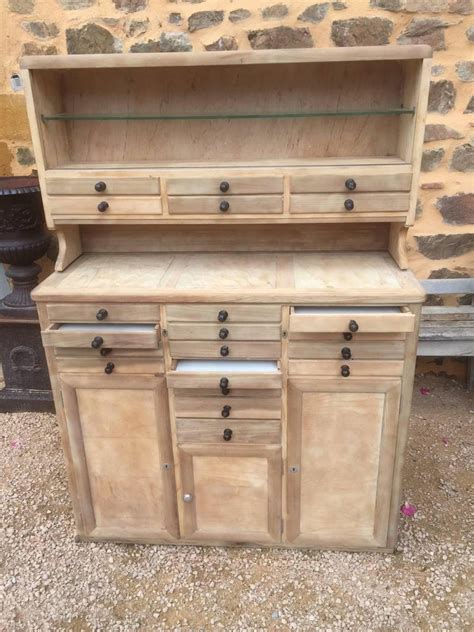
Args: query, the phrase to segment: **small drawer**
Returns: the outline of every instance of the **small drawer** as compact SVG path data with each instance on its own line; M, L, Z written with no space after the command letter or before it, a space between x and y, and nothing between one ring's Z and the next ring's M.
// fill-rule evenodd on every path
M208 389L217 395L220 393L225 395L233 394L237 391L250 389L254 391L280 389L282 385L282 377L276 361L211 360L181 360L176 363L176 368L167 375L167 383L169 387L176 389Z
M369 168L326 169L322 168L311 174L295 176L291 177L290 187L292 193L323 193L327 192L342 193L349 195L354 192L410 191L412 176L411 167L384 166L380 167L374 166Z
M231 397L223 398L218 396L214 397L184 397L175 395L175 411L176 417L193 418L234 419L281 419L281 397L270 398L252 397Z
M101 197L89 196L67 197L57 197L49 200L49 207L54 218L69 218L74 217L100 220L109 218L124 219L145 219L162 214L161 201L159 197L133 197L125 196L121 197L104 195Z
M170 341L169 347L172 358L179 359L220 358L261 359L279 359L281 354L281 346L279 342L228 342L224 340L219 342L183 341Z
M177 419L177 439L179 444L194 443L219 443L223 445L244 444L281 444L281 429L280 422L276 420L249 421L236 419L231 421L227 420L218 421L211 419Z
M300 360L289 360L289 374L294 376L297 375L312 375L322 377L338 377L346 379L371 376L376 377L402 377L404 362L393 360L380 361L370 360Z
M53 350L56 358L78 359L83 358L92 358L96 357L101 359L105 358L110 359L134 359L138 358L153 361L157 361L163 357L163 350L160 342L158 348L148 349L124 348L117 348L101 347L100 349L86 348L79 348L57 347Z
M105 303L55 303L47 305L47 313L50 320L57 323L79 323L84 322L97 323L101 322L122 323L155 323L160 321L160 306L157 304L139 304L135 303L131 304Z
M157 349L160 335L158 326L141 324L133 325L117 325L105 324L101 325L75 324L54 324L41 333L44 346L86 348L99 350L103 348L116 348Z
M172 340L198 340L231 341L247 341L251 340L272 341L276 341L280 340L281 336L280 326L276 324L231 324L222 323L222 325L185 323L173 323L168 324L168 337Z
M402 341L377 341L359 340L356 335L354 340L343 342L324 342L302 341L290 341L288 352L290 359L321 359L338 360L342 361L347 360L381 360L388 359L403 360L405 352L405 343Z
M56 357L56 364L59 373L93 373L110 375L139 374L164 374L164 362L158 358L122 357L107 357Z
M92 195L96 196L113 195L155 195L160 193L160 182L158 177L154 176L147 176L143 177L122 175L118 176L104 173L93 177L89 176L85 177L70 177L46 176L45 180L46 184L46 194L51 195Z
M352 333L354 338L359 333L370 333L413 332L415 325L415 316L410 312L394 307L329 308L321 307L293 307L290 312L290 332L305 332L310 333L315 332Z
M290 213L312 213L316 214L333 213L341 213L346 214L349 218L352 214L372 212L376 213L395 212L404 212L408 211L409 205L409 193L357 193L339 194L335 193L333 194L297 194L291 195L290 204Z
M283 199L281 195L268 195L252 196L241 195L233 197L199 196L172 196L168 197L168 205L169 213L173 215L205 215L209 214L221 216L223 218L235 215L241 215L254 214L258 215L265 214L278 214L283 212Z
M202 177L179 178L167 179L167 190L169 195L211 195L258 194L283 193L283 178L275 176L251 177L240 177L239 176L226 178L200 178Z
M281 318L281 306L277 305L252 305L232 304L228 305L214 304L179 304L177 305L167 305L166 312L168 321L181 321L225 323L247 323L251 322L260 323L280 322Z

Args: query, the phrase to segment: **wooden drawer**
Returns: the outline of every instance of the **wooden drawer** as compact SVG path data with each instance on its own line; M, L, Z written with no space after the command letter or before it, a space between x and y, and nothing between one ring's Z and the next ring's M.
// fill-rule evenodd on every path
M260 399L265 398L281 398L281 389L277 388L270 389L235 388L229 388L226 395L222 394L218 384L211 388L200 388L196 389L190 388L173 388L174 397L216 397L224 403L224 399L229 401L231 405L233 399L244 398L256 398Z
M221 394L221 380L226 377L229 394L233 394L240 389L246 391L250 389L253 391L281 389L282 383L282 377L276 362L267 361L263 362L232 361L228 360L212 361L191 361L178 361L175 369L166 375L168 386L175 389L209 389L217 394Z
M192 444L219 443L224 446L238 444L281 444L281 428L279 420L246 421L238 419L221 421L209 419L177 419L177 439L179 444L191 443ZM224 439L224 430L231 431L229 440Z
M226 397L222 396L210 397L184 397L175 395L175 411L176 417L193 418L231 419L235 418L242 419L281 419L281 397L270 398L250 397Z
M46 175L46 193L49 195L93 195L96 197L114 195L155 195L160 193L160 181L158 177L154 176L147 176L143 177L133 176L119 176L103 173L92 177L64 177L50 176ZM96 190L96 184L100 190Z
M164 374L164 362L158 358L122 357L107 357L62 357L56 358L56 364L58 372L63 373L90 373L122 375L125 374Z
M225 342L232 341L250 341L248 340L275 341L280 340L281 336L280 326L276 324L272 325L252 324L245 325L241 324L235 324L229 325L223 322L221 325L207 324L181 323L170 323L168 326L168 337L172 340L213 340Z
M355 335L359 333L413 332L415 324L415 318L412 313L395 308L316 308L292 308L290 312L290 332L332 332L336 333L351 332Z
M170 341L169 347L172 358L179 359L219 358L264 359L279 359L281 354L281 346L279 342L229 342L225 341L215 342L187 341Z
M278 176L248 177L246 176L242 177L236 176L227 178L203 178L197 177L179 178L167 179L167 190L169 195L218 195L218 196L239 194L258 194L283 193L283 178Z
M370 376L377 377L397 377L402 376L404 361L388 360L384 361L368 360L353 360L345 361L339 360L289 360L289 375L311 375L331 378L338 377L342 379L347 379ZM349 367L349 375L343 375L342 367Z
M68 324L62 325L54 324L41 333L44 346L88 348L115 348L154 349L158 348L159 336L159 328L152 325L80 325ZM92 347L92 341L99 337L101 341L99 347Z
M108 303L71 303L47 304L47 313L50 320L59 323L72 323L89 322L94 323L103 322L122 323L120 322L137 323L157 323L160 319L160 308L159 304L124 304ZM106 310L106 316L103 312L99 313L99 310Z
M382 166L355 168L348 167L340 168L321 168L311 174L292 176L290 182L291 193L319 193L328 192L343 193L349 196L355 192L410 191L412 176L411 167ZM351 188L355 184L355 189Z
M127 349L119 348L107 348L107 353L103 356L99 349L87 348L78 348L58 347L54 349L54 354L56 358L80 359L81 358L96 358L104 359L105 356L108 359L134 359L138 358L150 360L158 360L163 357L163 351L160 342L158 348L152 349L137 349L131 348Z
M290 213L313 213L317 214L330 213L343 213L350 217L353 214L371 212L377 213L394 212L404 212L408 211L409 205L409 193L354 193L342 194L297 194L291 195L290 202ZM348 208L344 205L351 201L352 203L352 208Z
M166 312L168 321L188 321L211 322L222 323L222 327L233 322L238 323L259 322L263 323L276 322L280 322L281 318L281 306L275 305L209 304L179 304L175 305L167 305ZM222 320L218 317L221 316Z
M125 219L144 219L162 214L161 201L159 197L149 197L145 196L139 197L124 196L120 197L105 195L101 197L96 196L56 197L49 200L49 207L54 218L58 218L65 217L92 218L100 221L107 218ZM98 205L103 202L107 203L109 207L103 212L98 211Z
M405 352L405 345L404 341L377 341L359 340L356 334L354 341L341 342L289 341L289 359L299 358L304 359L337 359L343 361L344 359L361 360L372 359L379 360L388 359L403 360ZM350 357L343 358L343 352L347 356L350 352Z
M281 195L268 195L252 196L241 195L227 198L212 196L172 196L168 197L168 208L170 214L188 215L199 214L197 215L211 214L220 215L223 219L232 215L263 214L278 214L283 212L283 199ZM228 210L221 210L222 205L226 205Z

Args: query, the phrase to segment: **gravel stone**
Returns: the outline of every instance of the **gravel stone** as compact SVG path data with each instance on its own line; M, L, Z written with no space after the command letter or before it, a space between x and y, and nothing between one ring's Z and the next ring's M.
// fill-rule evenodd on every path
M317 23L321 22L326 16L328 12L329 8L329 3L322 3L318 4L315 4L308 7L298 16L298 20L306 22Z

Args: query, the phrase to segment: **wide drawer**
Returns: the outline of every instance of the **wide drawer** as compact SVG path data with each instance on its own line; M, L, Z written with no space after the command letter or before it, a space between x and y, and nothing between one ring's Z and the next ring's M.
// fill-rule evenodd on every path
M184 341L170 341L169 347L171 356L176 359L220 358L265 359L278 359L281 354L281 346L279 342L232 342L222 341L218 342Z
M314 193L335 192L343 193L349 196L353 191L358 192L410 191L412 176L411 167L386 166L380 167L350 168L320 168L316 173L296 176L292 176L290 182L291 193Z
M281 428L279 420L246 421L237 419L220 421L209 419L178 419L176 423L177 427L177 438L179 444L194 443L220 443L224 445L243 444L279 444L281 440Z
M111 196L103 196L102 198L95 196L79 196L73 197L59 196L49 200L49 207L54 217L70 217L93 218L99 220L108 218L127 219L144 219L162 214L161 201L159 197L135 197L125 196L121 197ZM105 209L100 212L99 208Z
M96 349L107 348L128 348L143 349L158 348L159 337L159 327L151 325L110 325L66 324L62 325L54 324L41 333L44 346L90 348Z
M166 312L168 321L188 321L211 322L223 323L222 325L234 322L237 323L259 322L263 323L274 322L280 322L281 318L281 307L278 305L252 305L232 304L228 305L214 304L178 304L176 305L167 305Z
M240 195L227 198L212 196L168 196L168 208L170 214L178 214L182 215L195 214L215 214L221 216L224 220L227 216L246 214L277 214L283 212L283 199L281 195L262 195L256 196Z
M231 419L235 418L244 419L280 419L281 415L281 397L276 397L272 398L248 397L189 397L175 396L175 413L177 417L194 418Z
M387 212L403 212L408 211L409 205L409 193L351 193L345 194L331 193L329 194L292 194L290 200L290 213L313 213L317 214L328 213L343 213L348 216L359 213L374 212L382 213Z
M168 337L173 340L206 340L237 341L260 340L265 341L280 340L281 335L280 326L276 324L247 324L249 325L237 324L227 325L225 322L220 325L208 324L178 323L170 323L168 326Z
M404 341L381 341L359 340L356 335L354 340L343 342L289 341L288 355L290 359L300 358L303 359L338 359L342 360L346 359L358 360L373 359L377 360L390 359L403 359L405 352L405 345Z
M127 304L105 303L62 303L56 304L52 303L47 305L47 313L50 320L58 323L97 322L106 322L119 323L123 322L134 323L154 323L160 321L160 306L157 304Z
M402 311L398 308L385 307L377 308L329 308L319 307L299 308L291 308L290 317L290 332L335 332L362 333L375 332L379 333L402 332L413 332L415 325L415 318L413 314L407 311Z
M221 393L223 388L225 389L224 395L232 394L240 389L263 390L281 389L282 383L282 377L276 361L211 360L179 360L176 365L175 369L166 375L168 386L177 389L210 389L217 394Z
M115 374L121 375L126 374L164 374L164 362L158 358L122 357L107 357L56 357L56 364L58 372L63 373L93 373L110 375Z
M118 176L108 175L104 173L93 177L68 177L46 176L45 180L46 184L46 193L49 195L94 195L95 197L113 195L155 195L160 193L160 181L158 177L150 176L141 177L135 176Z
M237 176L228 178L203 178L197 177L179 178L167 179L167 190L169 195L217 195L221 196L225 195L242 194L258 194L283 193L283 178L276 176L250 177L246 176L242 177Z
M345 379L370 376L377 377L402 377L404 361L388 360L381 361L371 360L300 360L289 360L289 375L311 375L325 377L339 377Z

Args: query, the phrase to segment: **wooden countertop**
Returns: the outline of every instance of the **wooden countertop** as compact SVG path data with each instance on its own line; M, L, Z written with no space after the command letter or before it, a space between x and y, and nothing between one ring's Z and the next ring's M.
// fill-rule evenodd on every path
M423 302L425 293L411 271L401 271L388 253L324 253L302 252L298 253L230 253L144 254L84 254L63 272L55 272L37 287L32 294L35 301L62 300L84 302L97 300L119 302L128 301L151 302L238 302L310 304L394 304Z

